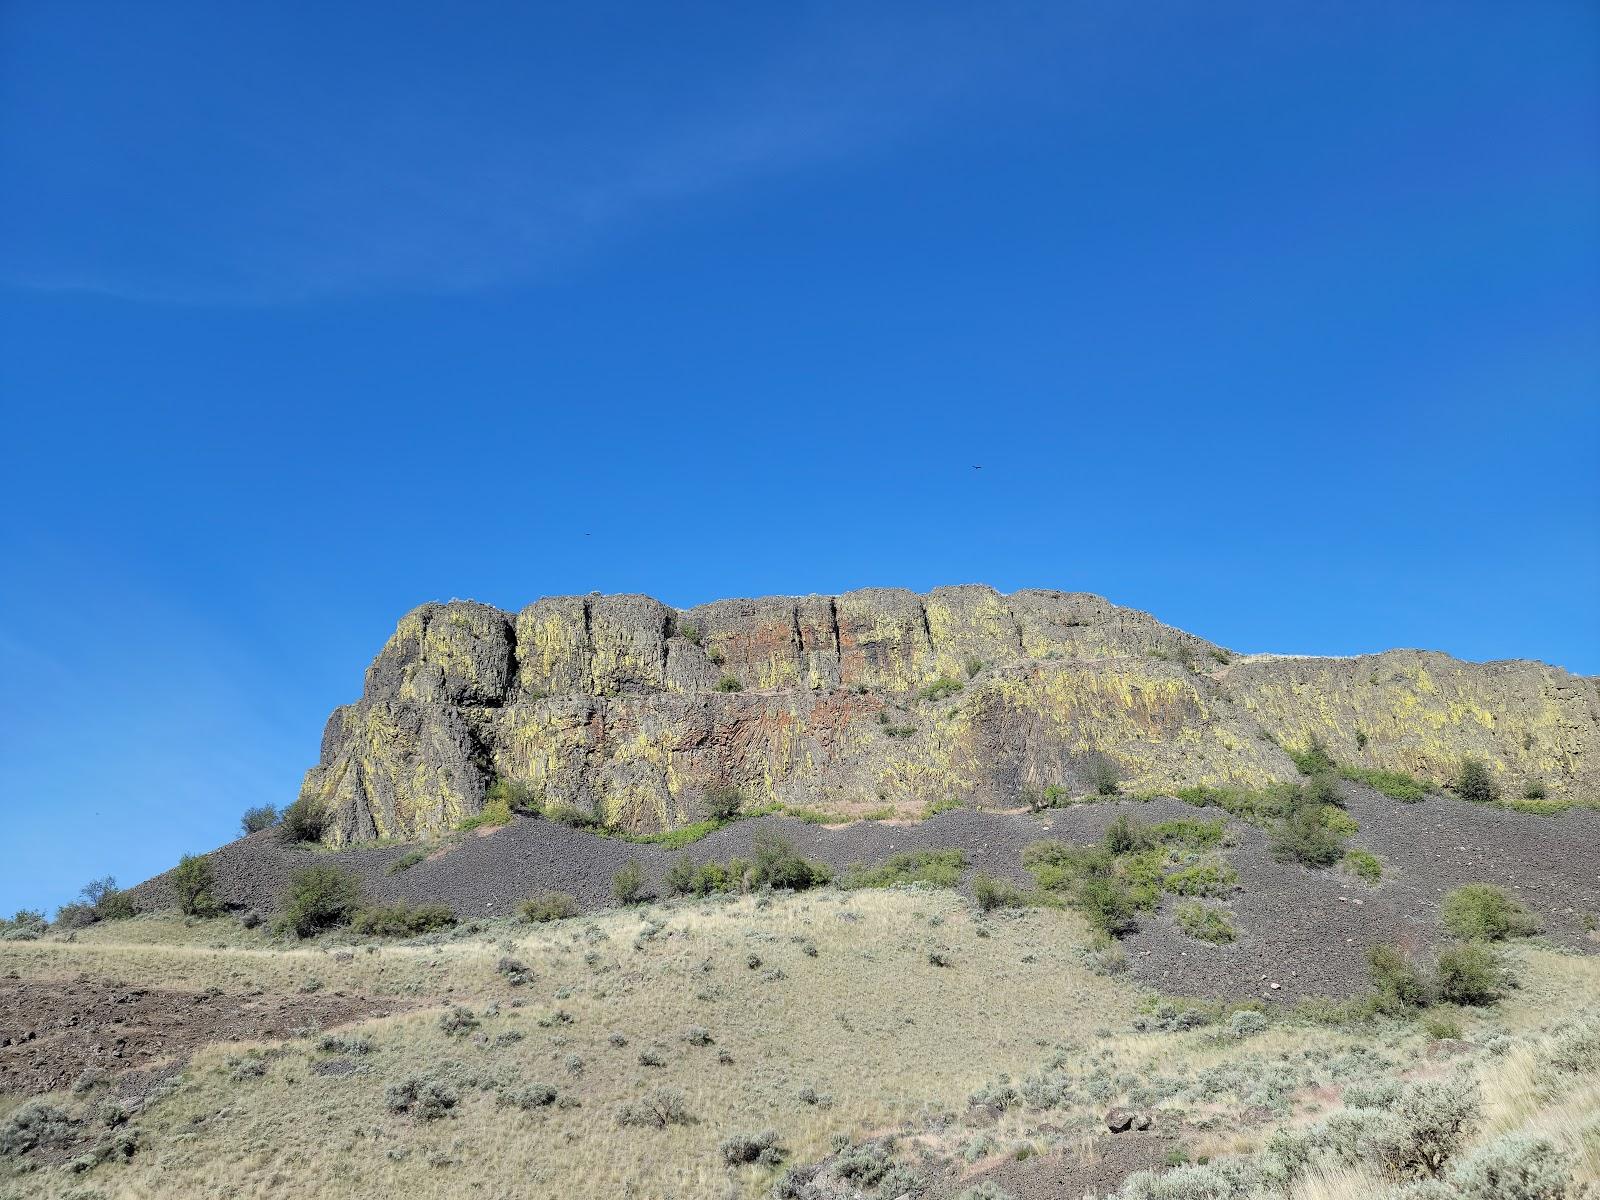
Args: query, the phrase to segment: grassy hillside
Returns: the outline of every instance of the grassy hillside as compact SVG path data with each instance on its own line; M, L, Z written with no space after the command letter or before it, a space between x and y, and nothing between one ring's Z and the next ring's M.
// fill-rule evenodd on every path
M1015 1196L1035 1195L1050 1171L1104 1170L1111 1191L1129 1169L1259 1153L1281 1128L1309 1127L1389 1078L1444 1083L1458 1070L1479 1101L1456 1159L1512 1130L1548 1137L1578 1182L1600 1180L1599 960L1529 944L1505 952L1523 984L1493 1007L1359 1017L1329 1008L1239 1016L1222 1007L1163 1001L1107 967L1079 916L1049 909L979 911L952 890L920 888L742 896L648 905L535 926L496 921L401 945L352 937L288 947L230 921L157 917L105 923L65 940L0 943L0 984L59 989L63 1012L92 980L168 996L175 1026L194 1008L252 1001L289 1014L308 1000L336 998L400 1009L329 1032L200 1047L182 1072L141 1071L132 1100L113 1072L41 1098L102 1142L133 1134L135 1149L74 1171L87 1145L36 1149L3 1161L31 1173L0 1179L0 1197L139 1197L730 1197L767 1195L791 1166L829 1160L810 1194L832 1196L841 1170L857 1185L888 1164L860 1194L890 1198L911 1180L928 1196L950 1196L985 1179ZM1393 1180L1365 1157L1342 1165L1330 1154L1293 1184L1303 1200L1380 1197ZM750 1150L728 1139L771 1131L781 1163L728 1164ZM1151 1114L1151 1130L1111 1136L1102 1117L1119 1104ZM14 1094L3 1101L2 1124L40 1103ZM114 1043L110 1026L73 1029L70 1036ZM1563 1028L1587 1018L1593 1047ZM1550 1066L1565 1051L1574 1069Z

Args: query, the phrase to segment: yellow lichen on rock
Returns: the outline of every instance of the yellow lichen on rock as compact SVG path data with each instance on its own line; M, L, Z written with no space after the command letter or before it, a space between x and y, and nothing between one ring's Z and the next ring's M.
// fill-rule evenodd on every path
M1464 664L1430 652L1395 651L1352 659L1262 659L1242 664L1229 676L1228 685L1270 734L1286 745L1302 744L1316 735L1340 761L1363 767L1400 771L1440 785L1453 780L1465 755L1482 758L1507 780L1538 781L1554 792L1581 796L1595 788L1600 750L1594 685L1538 663Z
M737 786L751 805L840 803L918 813L929 803L1011 804L1044 785L1081 789L1109 763L1126 791L1170 790L1197 783L1257 786L1296 775L1286 751L1317 737L1342 765L1406 772L1440 784L1452 778L1465 754L1485 759L1509 790L1537 783L1555 798L1600 796L1600 698L1595 683L1534 662L1472 664L1416 650L1341 660L1231 655L1209 643L1086 593L938 588L924 598L900 589L867 589L838 596L719 601L679 612L645 596L552 597L510 615L470 602L424 605L403 617L368 671L363 698L330 717L320 762L308 772L301 793L330 813L330 841L432 836L479 812L495 775L525 784L549 804L568 805L625 829L642 832L698 818L708 787Z
M1008 606L998 593L983 587L936 588L926 600L924 607L933 655L933 675L961 679L987 666L1012 665L1023 657L1020 632Z

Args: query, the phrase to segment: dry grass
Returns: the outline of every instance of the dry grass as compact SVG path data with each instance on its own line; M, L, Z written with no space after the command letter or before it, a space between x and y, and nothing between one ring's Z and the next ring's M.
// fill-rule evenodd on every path
M751 897L651 906L537 927L502 925L438 945L276 948L262 935L173 919L118 923L66 942L0 943L0 972L60 979L86 974L157 986L289 992L315 978L328 990L412 996L426 1007L358 1027L375 1045L349 1075L318 1075L312 1067L331 1058L306 1039L277 1047L217 1046L200 1053L175 1091L138 1118L147 1146L128 1166L103 1166L82 1177L51 1170L0 1187L0 1195L64 1197L83 1187L138 1200L312 1196L496 1200L520 1196L721 1198L762 1195L776 1173L771 1168L724 1166L716 1144L731 1132L777 1129L793 1163L825 1156L833 1136L911 1127L927 1144L950 1152L975 1131L929 1118L965 1112L968 1094L1007 1073L1017 1080L1053 1058L1065 1069L1142 1082L1159 1075L1191 1077L1249 1055L1264 1064L1376 1045L1409 1077L1442 1073L1415 1024L1343 1029L1278 1023L1241 1044L1209 1030L1140 1034L1129 1031L1142 994L1134 985L1090 974L1078 961L1086 930L1074 915L1041 909L981 917L948 891L828 891L771 900ZM1468 1039L1508 1032L1512 1048L1472 1059L1483 1086L1485 1117L1478 1141L1514 1129L1546 1134L1575 1158L1579 1180L1600 1181L1600 1079L1553 1076L1540 1059L1551 1026L1600 998L1600 961L1529 948L1518 951L1526 986L1491 1014L1463 1014ZM1109 1099L1041 1113L1015 1107L984 1132L996 1146L972 1170L1025 1144L1039 1151L1083 1148ZM1184 1120L1214 1127L1185 1138L1195 1156L1255 1152L1276 1124L1243 1126L1226 1104L1186 1101ZM385 1089L411 1076L443 1080L461 1095L450 1117L427 1123L386 1110ZM1297 1183L1292 1200L1386 1200L1390 1185L1364 1169L1325 1170ZM682 1091L692 1122L659 1129L618 1126L617 1108L656 1087ZM545 1082L575 1107L497 1107L496 1094ZM1336 1088L1296 1094L1288 1121L1317 1121L1339 1102ZM472 1007L481 1024L457 1037L439 1027L449 1004ZM264 1075L236 1080L229 1061L256 1052L266 1057ZM508 955L530 969L530 982L514 988L496 965ZM691 1025L710 1031L709 1046L684 1038ZM646 1050L665 1065L641 1065Z
M438 1027L436 1007L362 1025L377 1046L356 1074L332 1078L311 1073L319 1056L310 1042L295 1043L258 1078L235 1083L225 1065L242 1047L215 1048L198 1056L182 1087L141 1120L156 1151L93 1173L92 1182L128 1197L427 1196L721 1196L758 1192L772 1172L722 1165L716 1143L733 1130L777 1127L796 1161L827 1153L830 1134L899 1124L931 1104L961 1108L966 1094L999 1070L1024 1071L1061 1032L1101 1024L1126 1028L1138 993L1078 966L1082 925L1071 915L1039 911L980 920L951 893L890 891L656 907L477 939L427 948L383 948L342 963L323 951L139 944L102 938L6 947L0 965L26 975L99 974L135 982L289 990L311 976L349 991L430 991L478 1010L499 1003L471 1038L449 1037ZM385 1111L384 1088L410 1075L455 1079L463 1099L451 1118L425 1124ZM695 1122L658 1131L617 1127L617 1106L656 1086L682 1090ZM509 1088L545 1081L582 1106L521 1112L462 1082L477 1074ZM532 969L534 981L514 990L494 967L508 953ZM690 1046L681 1035L692 1024L711 1031L712 1046ZM655 1049L666 1066L640 1066L642 1049ZM931 950L947 953L953 966L932 966ZM575 1077L565 1067L572 1054L585 1064ZM825 1099L820 1105L800 1099L806 1087Z

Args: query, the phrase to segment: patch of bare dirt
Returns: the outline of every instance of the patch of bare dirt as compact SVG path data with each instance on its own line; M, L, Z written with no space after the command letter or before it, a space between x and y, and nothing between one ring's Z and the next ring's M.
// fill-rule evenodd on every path
M1074 1200L1086 1196L1102 1196L1116 1191L1128 1176L1138 1171L1164 1167L1170 1154L1182 1145L1176 1134L1154 1130L1130 1131L1099 1138L1088 1153L1063 1152L1034 1156L1019 1161L1011 1160L953 1183L938 1195L942 1199L981 1182L991 1182L1020 1200Z
M0 979L0 1094L37 1095L68 1088L85 1075L108 1078L148 1068L155 1064L186 1061L199 1047L216 1042L274 1040L386 1015L403 1006L393 1000L343 994L310 995L238 994L151 989L83 978L73 981Z

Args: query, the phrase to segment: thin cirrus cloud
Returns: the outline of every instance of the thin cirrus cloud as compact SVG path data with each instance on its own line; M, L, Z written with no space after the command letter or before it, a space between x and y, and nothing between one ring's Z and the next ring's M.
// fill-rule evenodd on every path
M178 303L271 303L383 292L459 291L514 283L560 267L570 256L680 211L694 199L855 156L913 133L951 106L1013 90L1044 44L1045 20L972 22L924 15L888 24L855 20L811 26L772 50L770 37L746 49L770 51L736 73L667 72L636 87L604 79L529 86L504 59L479 80L464 68L420 81L371 70L359 92L340 79L338 54L306 66L299 78L229 78L223 65L182 63L167 81L126 81L143 98L129 113L117 96L81 92L47 69L55 29L13 45L7 56L17 70L6 92L17 102L0 142L26 184L0 205L12 232L0 235L10 284ZM85 70L118 71L133 48L77 47Z

